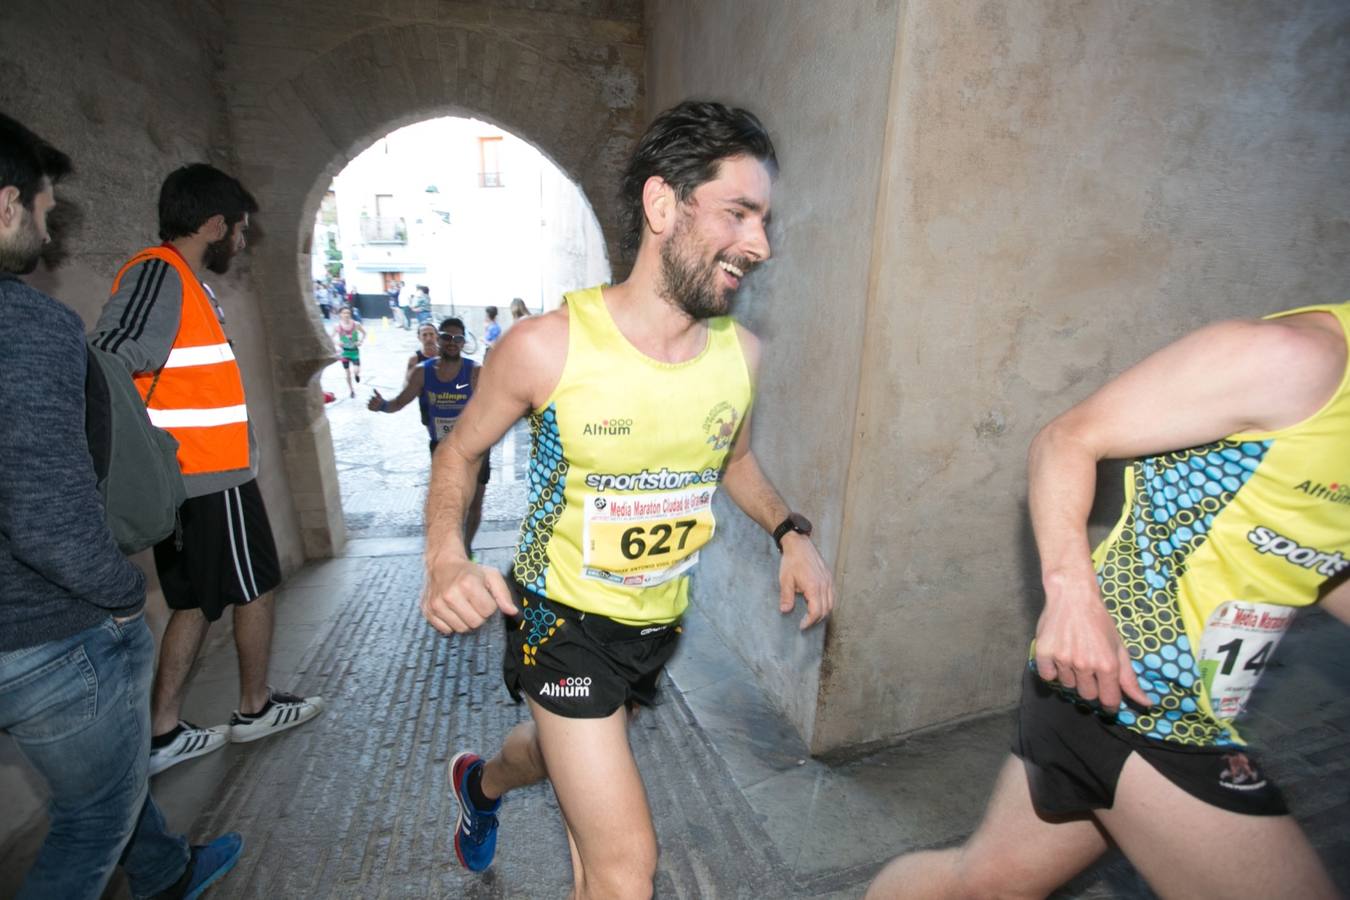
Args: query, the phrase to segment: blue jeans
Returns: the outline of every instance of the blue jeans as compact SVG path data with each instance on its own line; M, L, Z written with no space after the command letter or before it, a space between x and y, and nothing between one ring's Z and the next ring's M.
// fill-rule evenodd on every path
M132 893L139 898L169 889L184 872L191 855L185 836L168 834L162 814L148 792L149 706L155 644L142 615L121 624L112 619L67 638L0 654L0 729L12 735L22 753L44 777L51 793L48 835L19 893L19 898L89 898L97 900L119 861L125 868Z

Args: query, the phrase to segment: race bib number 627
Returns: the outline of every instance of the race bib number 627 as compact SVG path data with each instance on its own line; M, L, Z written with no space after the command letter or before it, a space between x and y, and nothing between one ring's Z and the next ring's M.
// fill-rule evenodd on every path
M702 486L683 490L637 495L609 496L593 493L584 498L583 576L628 586L645 587L662 583L686 571L696 563L699 549L712 538L716 526L710 504L716 488Z

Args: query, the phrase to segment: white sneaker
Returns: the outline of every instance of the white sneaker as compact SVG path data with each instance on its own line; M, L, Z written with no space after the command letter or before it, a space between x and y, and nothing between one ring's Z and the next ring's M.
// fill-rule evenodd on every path
M323 698L317 696L304 698L270 688L270 700L257 715L245 716L237 710L231 714L229 739L235 743L249 742L270 736L299 725L313 718L324 710Z
M224 746L229 740L229 726L203 728L181 720L178 724L181 730L171 743L161 748L152 748L150 753L149 774L154 775L181 762L213 752Z

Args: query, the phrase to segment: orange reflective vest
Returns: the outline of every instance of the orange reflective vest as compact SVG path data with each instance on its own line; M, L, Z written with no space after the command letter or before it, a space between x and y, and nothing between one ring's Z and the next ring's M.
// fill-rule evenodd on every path
M179 328L166 362L160 371L137 373L133 378L142 398L147 398L147 414L154 425L168 431L179 443L177 458L184 476L245 469L250 467L247 411L242 376L211 299L194 273L176 250L162 246L144 249L123 266L114 280L112 290L115 294L125 273L133 267L157 258L175 267L182 285L182 304Z

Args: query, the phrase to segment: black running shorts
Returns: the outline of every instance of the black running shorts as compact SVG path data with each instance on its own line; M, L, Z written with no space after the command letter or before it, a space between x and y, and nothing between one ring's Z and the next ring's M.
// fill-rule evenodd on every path
M541 598L513 584L515 598L521 614L507 621L507 643L503 667L504 682L517 703L526 695L548 711L567 718L604 718L623 706L654 705L661 673L677 647L681 631L680 623L629 625Z
M172 609L200 609L209 621L217 620L227 605L247 603L278 586L281 578L278 556L265 506L255 479L241 486L186 500L180 508L182 549L177 548L174 535L162 540L154 549L156 568L167 605Z
M1252 753L1244 747L1203 747L1175 744L1152 739L1106 721L1092 708L1065 698L1028 668L1025 676L1012 752L1025 762L1033 801L1039 812L1057 816L1112 808L1119 776L1128 757L1134 752L1180 789L1206 803L1232 812L1254 815L1286 815L1289 810L1280 791L1258 765Z

